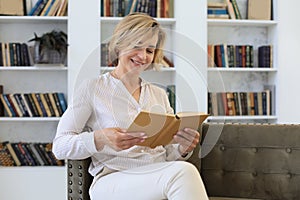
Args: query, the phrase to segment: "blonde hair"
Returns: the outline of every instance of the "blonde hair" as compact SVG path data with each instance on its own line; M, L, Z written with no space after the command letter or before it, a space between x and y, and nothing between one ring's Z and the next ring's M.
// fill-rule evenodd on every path
M110 40L109 45L109 58L112 64L115 66L118 64L118 58L120 50L125 50L132 49L136 45L137 45L140 40L148 36L158 35L158 39L155 50L154 54L153 63L152 67L159 69L160 64L163 58L163 49L166 39L166 35L160 25L155 19L148 15L144 13L133 13L124 17L117 25Z

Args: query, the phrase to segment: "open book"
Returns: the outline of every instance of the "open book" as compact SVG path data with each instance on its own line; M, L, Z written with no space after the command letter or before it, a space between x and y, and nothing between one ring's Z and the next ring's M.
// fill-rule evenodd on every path
M175 114L177 115L169 114L152 113L145 111L141 111L137 116L132 124L128 127L128 132L132 132L137 131L145 132L148 137L145 141L139 144L139 145L143 146L147 146L153 148L159 145L165 145L170 144L172 140L174 135L180 130L186 127L191 128L198 130L199 127L202 123L208 116L208 114L196 112L182 112Z

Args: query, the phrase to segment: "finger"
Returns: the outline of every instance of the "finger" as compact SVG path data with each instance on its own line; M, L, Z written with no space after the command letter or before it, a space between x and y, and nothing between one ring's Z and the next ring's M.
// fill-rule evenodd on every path
M147 137L146 133L142 132L126 132L126 135L129 136L128 139L137 138L146 138Z

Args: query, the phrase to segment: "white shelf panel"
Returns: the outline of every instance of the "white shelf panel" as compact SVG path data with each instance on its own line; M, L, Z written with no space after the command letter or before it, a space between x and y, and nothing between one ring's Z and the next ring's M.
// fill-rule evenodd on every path
M208 72L277 72L277 69L271 68L208 68Z
M55 66L48 67L46 66L41 67L39 66L23 66L25 67L19 66L11 66L7 67L0 67L0 71L67 71L68 68L67 67Z
M56 17L58 16L0 16L0 23L54 23L52 22L59 23L67 23L68 17L66 16Z
M157 72L166 72L170 71L173 72L177 70L173 67L168 67L170 68L161 68L160 71ZM112 71L116 68L114 67L101 67L101 71L107 71L105 72L110 71ZM154 72L154 70L150 70L148 71ZM145 72L147 72L146 70Z
M36 200L40 199L47 200L57 199L58 200L67 199L67 168L62 166L37 166L31 167L24 166L20 167L0 167L0 176L2 180L0 184L1 192L1 199L17 200L22 199L27 199Z
M0 117L0 122L54 122L59 121L60 117Z
M208 120L216 121L227 120L235 120L237 121L242 120L240 121L245 120L276 120L277 118L277 116L210 116L209 115Z
M208 26L249 26L264 27L273 26L277 25L277 21L271 20L240 20L222 19L207 19L207 22Z
M102 23L107 23L112 24L110 23L116 24L124 17L102 17L100 18ZM156 19L160 24L165 25L174 25L176 23L176 19L172 18L156 18Z

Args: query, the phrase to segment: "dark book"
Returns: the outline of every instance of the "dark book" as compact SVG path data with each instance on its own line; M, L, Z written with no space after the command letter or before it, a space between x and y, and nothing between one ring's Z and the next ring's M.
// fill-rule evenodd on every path
M2 44L0 41L0 67L4 66L3 61L3 55L2 52L3 54L2 49Z
M44 117L51 117L51 113L48 103L46 101L45 97L43 93L38 93L44 108L46 112L46 116Z
M33 160L30 156L29 154L23 146L24 146L22 142L18 142L20 143L17 143L17 148L18 146L19 150L24 157L28 166L33 166L35 165Z
M15 93L14 95L13 93L15 100L16 98L16 101L18 104L22 113L22 116L25 117L29 117L29 113L24 101L22 98L20 93Z
M43 95L48 106L50 112L50 116L52 117L56 117L54 116L56 115L53 107L50 100L49 93L45 93L41 94Z
M47 93L47 97L48 96L53 109L54 109L54 111L55 115L53 116L58 117L60 116L56 103L55 102L55 101L53 93Z
M38 152L34 144L35 143L29 143L28 148L30 148L32 153L33 153L38 161L38 163L42 166L46 165L45 164L44 160L42 158Z
M34 94L36 97L36 99L41 109L42 113L42 117L47 117L48 116L47 113L45 106L42 101L40 94L41 93L34 93Z
M28 117L29 115L27 111L27 109L24 104L24 103L21 102L21 95L18 93L14 93L16 94L11 94L11 96L16 100L14 101L18 104L19 110L20 112L21 110L21 114L20 116L24 117Z
M33 161L35 166L40 166L41 164L39 161L39 160L36 156L32 150L31 145L30 147L30 143L24 143L22 144L24 149L26 149L26 150L31 158L32 158Z
M23 95L32 113L33 117L38 117L40 116L36 106L32 97L31 94L27 93L23 93L25 94L22 94L22 97Z
M243 115L248 115L247 100L247 93L245 92L241 92L239 93L240 95L241 109L242 112L240 113Z
M64 94L62 92L58 92L57 94L58 96L59 102L61 106L63 112L65 112L65 111L67 108L67 104Z
M48 165L49 165L53 166L57 164L54 162L53 161L47 152L47 150L45 146L47 144L43 143L39 143L41 144L38 144L38 146L41 152L44 156L44 157L47 161Z
M29 164L27 160L23 154L22 153L18 146L18 143L11 143L12 147L20 161L22 166L28 166Z
M21 46L21 61L22 61L21 65L24 66L29 66L31 65L30 60L30 56L28 46L26 43L22 43Z
M0 93L1 96L0 97L4 105L4 107L9 117L16 117L17 115L14 109L13 108L13 107L8 98L8 95L7 94L3 94L1 95Z
M2 101L0 99L0 117L3 116L4 116L4 106ZM3 85L0 85L0 95L3 94ZM1 53L0 56L1 58ZM1 49L1 45L0 47Z
M58 94L57 92L54 92L53 95L55 102L57 108L59 113L59 116L62 116L63 112L62 108L59 101Z
M266 45L258 47L258 67L260 67L271 68L272 66L272 46L270 45Z
M41 146L40 148L41 143L34 143L33 145L40 156L44 163L44 165L50 165L49 161L48 160L45 156L43 150L42 152Z
M4 96L6 96L10 104L16 115L16 117L22 117L22 113L19 107L19 106L14 98L13 94L7 94Z
M39 116L39 117L43 117L44 115L39 102L38 101L35 93L29 93L30 98L32 99L33 105L35 105L36 108L38 112Z

